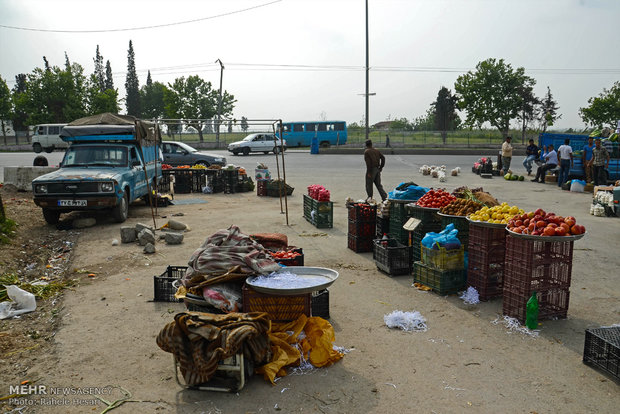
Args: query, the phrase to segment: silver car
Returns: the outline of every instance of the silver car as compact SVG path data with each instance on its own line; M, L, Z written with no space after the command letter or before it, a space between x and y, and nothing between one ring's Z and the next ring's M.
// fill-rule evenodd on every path
M188 165L202 165L206 167L213 165L217 165L226 166L226 158L221 156L202 152L182 142L166 141L162 141L162 148L163 156L164 160L163 163L173 166Z
M267 155L270 151L277 155L280 152L281 144L280 138L276 137L274 142L274 134L262 133L256 133L254 134L250 134L241 141L234 142L228 145L228 151L232 152L235 155L242 154L247 155L251 152L262 152ZM286 141L283 142L283 150L286 151Z

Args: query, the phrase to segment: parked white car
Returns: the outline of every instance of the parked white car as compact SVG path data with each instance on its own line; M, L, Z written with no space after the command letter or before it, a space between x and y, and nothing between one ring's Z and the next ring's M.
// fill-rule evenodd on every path
M234 142L228 145L228 151L232 152L235 155L244 154L242 155L247 155L251 152L263 152L265 155L272 151L275 155L279 153L281 148L281 140L276 136L274 142L274 134L262 133L256 133L254 134L250 134L241 141ZM283 142L283 150L286 150L286 141Z
M32 145L34 153L41 153L44 149L47 153L51 153L55 149L64 149L68 148L69 144L60 138L60 133L63 127L68 124L42 124L36 126L34 130L34 134L32 138Z

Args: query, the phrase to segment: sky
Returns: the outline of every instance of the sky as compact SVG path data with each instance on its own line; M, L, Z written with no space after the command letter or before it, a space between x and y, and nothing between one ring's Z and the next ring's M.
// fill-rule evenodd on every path
M66 51L70 60L81 64L88 75L93 72L97 44L104 59L110 61L119 95L123 97L129 39L133 42L137 72L142 86L150 69L153 80L170 84L176 77L198 75L219 89L220 69L218 58L224 63L223 88L236 97L235 118L299 121L327 119L361 123L365 112L365 0L0 0L0 75L12 89L15 76L43 66L43 55L53 65L64 66ZM368 0L370 88L369 124L396 118L412 119L424 115L443 85L453 91L456 79L487 58L502 58L514 67L523 67L536 81L535 94L542 98L549 86L562 115L555 128L584 128L578 109L620 80L620 0Z

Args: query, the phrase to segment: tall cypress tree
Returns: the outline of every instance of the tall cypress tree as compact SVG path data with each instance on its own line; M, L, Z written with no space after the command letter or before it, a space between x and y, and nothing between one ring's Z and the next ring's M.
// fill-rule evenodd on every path
M113 81L111 65L109 60L107 60L106 63L106 72L105 85L105 89L109 89L114 90L114 85Z
M139 82L135 66L135 57L131 39L129 42L128 57L127 73L125 85L126 93L126 104L127 114L137 117L140 117L141 113L140 108Z
M105 79L103 63L103 58L99 50L99 45L97 45L96 50L96 55L94 59L94 63L95 67L94 72L100 92L102 92L106 89L105 84Z

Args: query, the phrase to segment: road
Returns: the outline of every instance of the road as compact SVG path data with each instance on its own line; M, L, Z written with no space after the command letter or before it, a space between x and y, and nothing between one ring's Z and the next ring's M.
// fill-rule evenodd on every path
M363 158L359 155L321 155L312 155L307 151L289 150L285 156L285 163L287 174L306 176L312 176L314 171L320 170L331 171L337 176L341 174L354 176L359 175L363 168ZM384 179L396 179L413 170L417 174L419 167L425 164L432 165L446 165L449 170L458 166L464 171L470 171L472 164L480 157L469 155L394 155L386 154L386 168L384 172ZM32 152L8 152L0 153L0 166L31 166L35 157L39 155L45 156L48 160L49 165L58 165L62 160L64 153L58 151L48 154L36 154ZM276 164L274 155L253 154L246 156L234 156L227 151L222 150L208 151L208 152L226 157L227 162L244 167L251 172L258 163L266 163L276 176ZM4 170L0 167L0 183L4 178ZM523 170L520 163L516 163L517 171Z

